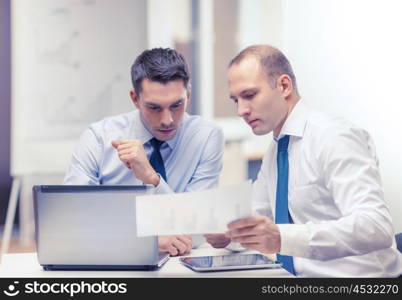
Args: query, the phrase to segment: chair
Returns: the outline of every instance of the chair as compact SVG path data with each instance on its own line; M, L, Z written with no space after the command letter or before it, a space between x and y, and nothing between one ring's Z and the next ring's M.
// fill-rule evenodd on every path
M401 253L402 251L402 232L395 235L395 236L397 248Z

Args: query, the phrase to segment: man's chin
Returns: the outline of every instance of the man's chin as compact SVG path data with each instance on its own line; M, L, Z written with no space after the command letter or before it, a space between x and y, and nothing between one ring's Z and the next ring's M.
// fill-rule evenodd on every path
M258 136L265 135L271 132L273 130L264 130L263 128L257 127L253 127L255 128L252 128L253 133Z
M173 131L167 132L163 132L158 130L154 133L154 137L159 140L162 141L167 141L173 139L177 131L176 129L171 130Z

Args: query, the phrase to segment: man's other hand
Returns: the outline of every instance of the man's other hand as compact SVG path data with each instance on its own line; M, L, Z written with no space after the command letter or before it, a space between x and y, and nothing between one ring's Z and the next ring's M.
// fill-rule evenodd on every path
M168 236L160 236L158 237L158 241L159 251L168 253L172 256L175 256L189 253L191 251L192 247L192 239L190 235L170 235Z
M278 226L265 216L253 216L255 217L244 218L228 224L228 231L226 232L226 236L235 242L239 242L243 247L259 251L268 254L280 252L281 242L280 232Z
M211 244L212 247L217 248L223 248L227 246L231 241L232 240L224 235L226 234L205 234L204 236L209 244Z

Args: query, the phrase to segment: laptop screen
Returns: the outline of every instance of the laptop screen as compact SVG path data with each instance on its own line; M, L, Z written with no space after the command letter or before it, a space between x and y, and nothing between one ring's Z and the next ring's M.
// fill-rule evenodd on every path
M118 265L155 264L159 258L157 243L157 237L138 238L136 234L135 196L154 193L154 188L149 186L87 186L47 185L34 187L35 234L37 243L38 259L41 264L82 265Z

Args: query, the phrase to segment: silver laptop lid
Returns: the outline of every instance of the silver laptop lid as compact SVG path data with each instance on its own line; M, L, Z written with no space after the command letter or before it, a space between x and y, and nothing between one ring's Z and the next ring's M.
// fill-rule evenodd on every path
M53 186L33 186L34 200L35 223L38 260L41 265L94 265L113 266L136 265L158 265L159 255L157 237L136 237L135 199L136 195L153 194L154 187L144 186Z

